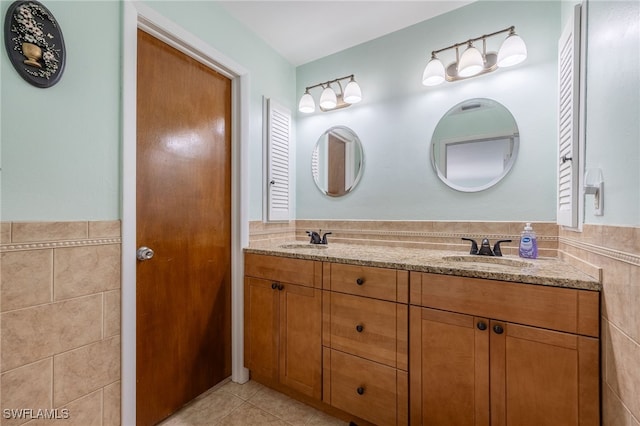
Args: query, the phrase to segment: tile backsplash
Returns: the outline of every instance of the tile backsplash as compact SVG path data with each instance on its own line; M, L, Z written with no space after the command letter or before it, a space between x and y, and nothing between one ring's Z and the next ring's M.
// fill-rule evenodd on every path
M66 425L120 425L120 337L121 239L119 221L79 222L2 222L0 230L0 263L1 271L0 294L0 420L1 426L50 424L43 416L57 416Z

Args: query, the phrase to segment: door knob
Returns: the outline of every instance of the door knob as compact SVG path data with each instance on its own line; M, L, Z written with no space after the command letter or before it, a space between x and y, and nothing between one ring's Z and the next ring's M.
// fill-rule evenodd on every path
M141 261L145 261L150 259L154 256L154 252L152 249L145 246L139 247L136 253L137 255L137 259Z

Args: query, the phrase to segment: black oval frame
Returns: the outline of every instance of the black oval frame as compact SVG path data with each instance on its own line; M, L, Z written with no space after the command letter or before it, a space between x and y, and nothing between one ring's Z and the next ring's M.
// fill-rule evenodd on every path
M56 84L60 79L65 69L66 57L66 51L62 31L58 23L51 12L40 2L33 0L18 0L11 4L7 10L5 18L4 32L5 46L10 61L18 73L24 80L33 85L40 88L47 88ZM22 52L20 37L24 37L16 30L18 27L16 17L17 9L23 5L33 5L38 7L46 15L46 19L39 16L35 18L42 27L43 32L51 42L52 46L51 50L55 50L59 52L57 57L58 67L48 77L40 72L33 71L35 67L24 64L25 57Z

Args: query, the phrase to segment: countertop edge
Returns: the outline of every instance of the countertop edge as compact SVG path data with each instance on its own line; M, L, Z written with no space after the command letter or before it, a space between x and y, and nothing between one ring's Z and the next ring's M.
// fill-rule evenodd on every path
M320 261L356 265L406 270L410 271L495 280L537 285L592 291L601 291L602 287L600 282L594 279L557 259L550 259L546 261L554 263L569 271L575 271L576 277L551 276L551 274L535 275L529 271L517 272L480 270L470 267L460 267L434 264L428 260L423 263L401 261L400 259L386 260L380 260L369 258L345 257L327 254L320 249L314 249L311 253L307 251L303 252L295 249L280 249L276 247L247 247L242 250L246 253L269 255L306 260ZM389 249L380 245L380 249ZM461 253L448 253L459 255Z

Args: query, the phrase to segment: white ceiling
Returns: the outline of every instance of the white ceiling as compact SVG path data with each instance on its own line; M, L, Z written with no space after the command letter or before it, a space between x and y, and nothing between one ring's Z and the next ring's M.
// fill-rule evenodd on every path
M301 65L404 28L470 3L475 0L406 0L386 1L356 0L338 1L312 0L296 0L282 1L260 0L256 1L234 0L236 1L218 1L229 13L258 35L269 45L295 66Z

